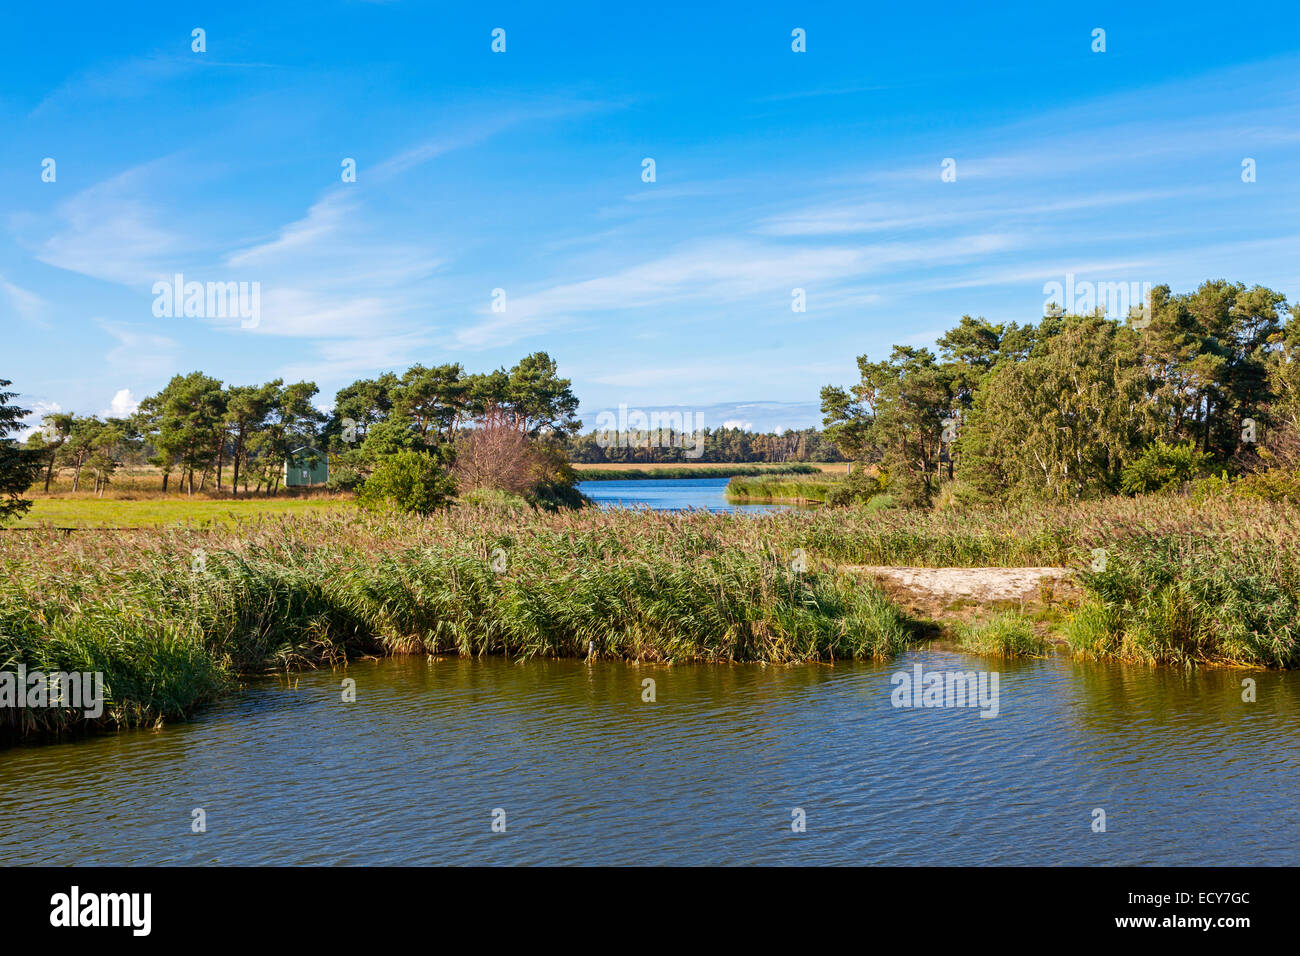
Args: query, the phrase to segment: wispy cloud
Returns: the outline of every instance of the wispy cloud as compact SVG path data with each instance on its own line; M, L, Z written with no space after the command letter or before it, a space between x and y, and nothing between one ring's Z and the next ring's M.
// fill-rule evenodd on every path
M273 63L229 61L206 55L172 54L155 54L99 63L78 71L68 77L40 101L29 115L36 118L60 111L83 110L107 101L116 103L149 96L165 85L175 83L182 78L204 70L225 69L260 69L274 67Z
M829 287L907 264L961 261L992 252L1017 248L1024 240L1005 234L976 234L929 241L848 246L779 246L748 240L719 240L687 246L677 252L603 276L529 293L507 302L505 312L493 313L485 305L481 322L458 331L457 342L471 348L504 344L554 328L578 315L690 303L720 305L764 297L789 303L793 289L820 282Z
M42 328L50 328L50 323L45 316L50 304L39 295L10 282L4 275L0 273L0 291L4 294L10 305L24 320Z
M97 325L118 343L105 353L104 359L113 370L122 375L156 375L159 369L174 370L180 351L180 343L169 337L123 324L97 319Z
M59 224L56 231L36 246L36 259L48 265L119 284L147 288L154 279L168 272L168 264L187 248L181 234L162 224L163 215L141 196L147 189L150 171L157 169L157 163L148 163L131 169L82 191L57 206L54 218Z

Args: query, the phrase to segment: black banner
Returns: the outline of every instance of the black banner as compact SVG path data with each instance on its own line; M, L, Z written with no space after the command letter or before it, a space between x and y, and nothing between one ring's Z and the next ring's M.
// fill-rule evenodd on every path
M1220 945L1277 938L1289 927L1292 872L1280 869L782 868L711 869L461 868L334 868L5 869L0 876L7 939L12 943L71 935L130 944L276 942L336 944L447 930L449 919L459 922L457 936L484 931L464 918L490 916L485 937L498 940L502 933L538 934L586 940L595 929L603 940L653 938L679 917L732 942L749 936L808 935L810 920L825 926L847 919L840 928L868 941L901 930L914 939L1020 942L1134 938L1146 944L1204 939Z

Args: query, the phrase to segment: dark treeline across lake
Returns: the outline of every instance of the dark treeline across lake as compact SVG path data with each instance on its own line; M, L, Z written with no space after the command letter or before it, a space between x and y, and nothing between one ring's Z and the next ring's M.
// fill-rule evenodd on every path
M812 864L1300 864L1300 849L1283 836L1300 825L1300 739L1294 732L1300 673L1256 671L1258 702L1241 702L1241 670L1149 668L1063 659L994 662L940 650L920 650L886 664L635 666L606 661L399 658L353 664L357 702L341 702L342 671L321 670L257 683L188 722L47 746L11 749L0 760L0 854L10 864L78 861L83 864L791 863ZM975 709L902 709L891 706L891 676L921 663L927 669L1000 671L1000 713L987 720ZM206 810L207 833L191 833L193 809ZM1094 808L1107 811L1107 833L1091 831ZM806 833L790 830L795 807L807 813ZM490 831L495 808L506 812L506 833ZM642 681L656 680L656 702L642 702Z

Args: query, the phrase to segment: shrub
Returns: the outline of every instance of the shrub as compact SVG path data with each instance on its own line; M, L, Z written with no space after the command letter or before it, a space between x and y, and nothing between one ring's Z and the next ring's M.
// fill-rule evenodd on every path
M1204 452L1198 451L1192 442L1174 445L1158 440L1143 448L1135 460L1124 467L1121 476L1121 489L1129 494L1176 491L1203 475L1209 464L1211 456Z
M566 509L575 509L584 507L592 502L573 485L560 480L546 480L537 484L527 496L528 503L543 511L554 512Z
M521 495L498 489L476 488L458 495L457 502L462 506L482 508L492 511L507 512L528 511L531 506L527 498Z
M881 467L885 488L900 506L907 508L926 508L930 506L934 490L934 483L932 477L917 470L908 459L896 450L890 449L883 457Z
M1245 476L1233 485L1233 491L1237 496L1254 498L1270 501L1280 501L1287 499L1294 501L1300 500L1300 475L1284 468L1275 468Z
M974 507L979 507L981 500L981 496L970 484L958 479L940 482L932 504L934 511L960 511Z
M359 489L365 481L364 475L357 469L346 465L342 465L331 470L327 483L327 488L333 492L353 492Z
M865 505L882 492L885 482L879 474L868 472L866 468L859 466L856 470L847 475L826 493L825 503L830 506L858 506Z
M522 495L534 486L542 477L545 465L542 456L526 434L513 426L498 410L492 409L476 427L468 430L456 440L454 473L458 486L466 490L481 489L496 489Z
M1193 481L1190 488L1191 497L1196 504L1203 504L1228 497L1234 493L1234 484L1225 471L1218 475L1211 475Z
M455 482L433 457L422 452L407 451L395 454L382 460L362 487L358 500L363 507L376 510L395 510L408 513L427 514L444 507L455 492Z

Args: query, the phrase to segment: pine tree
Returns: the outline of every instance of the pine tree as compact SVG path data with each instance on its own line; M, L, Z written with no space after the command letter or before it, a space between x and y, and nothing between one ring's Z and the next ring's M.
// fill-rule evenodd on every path
M3 390L12 383L7 380L0 379L0 521L23 514L31 507L31 502L21 499L20 495L36 481L41 459L33 450L21 447L8 435L21 427L22 420L32 413L28 410L9 404L18 394Z

